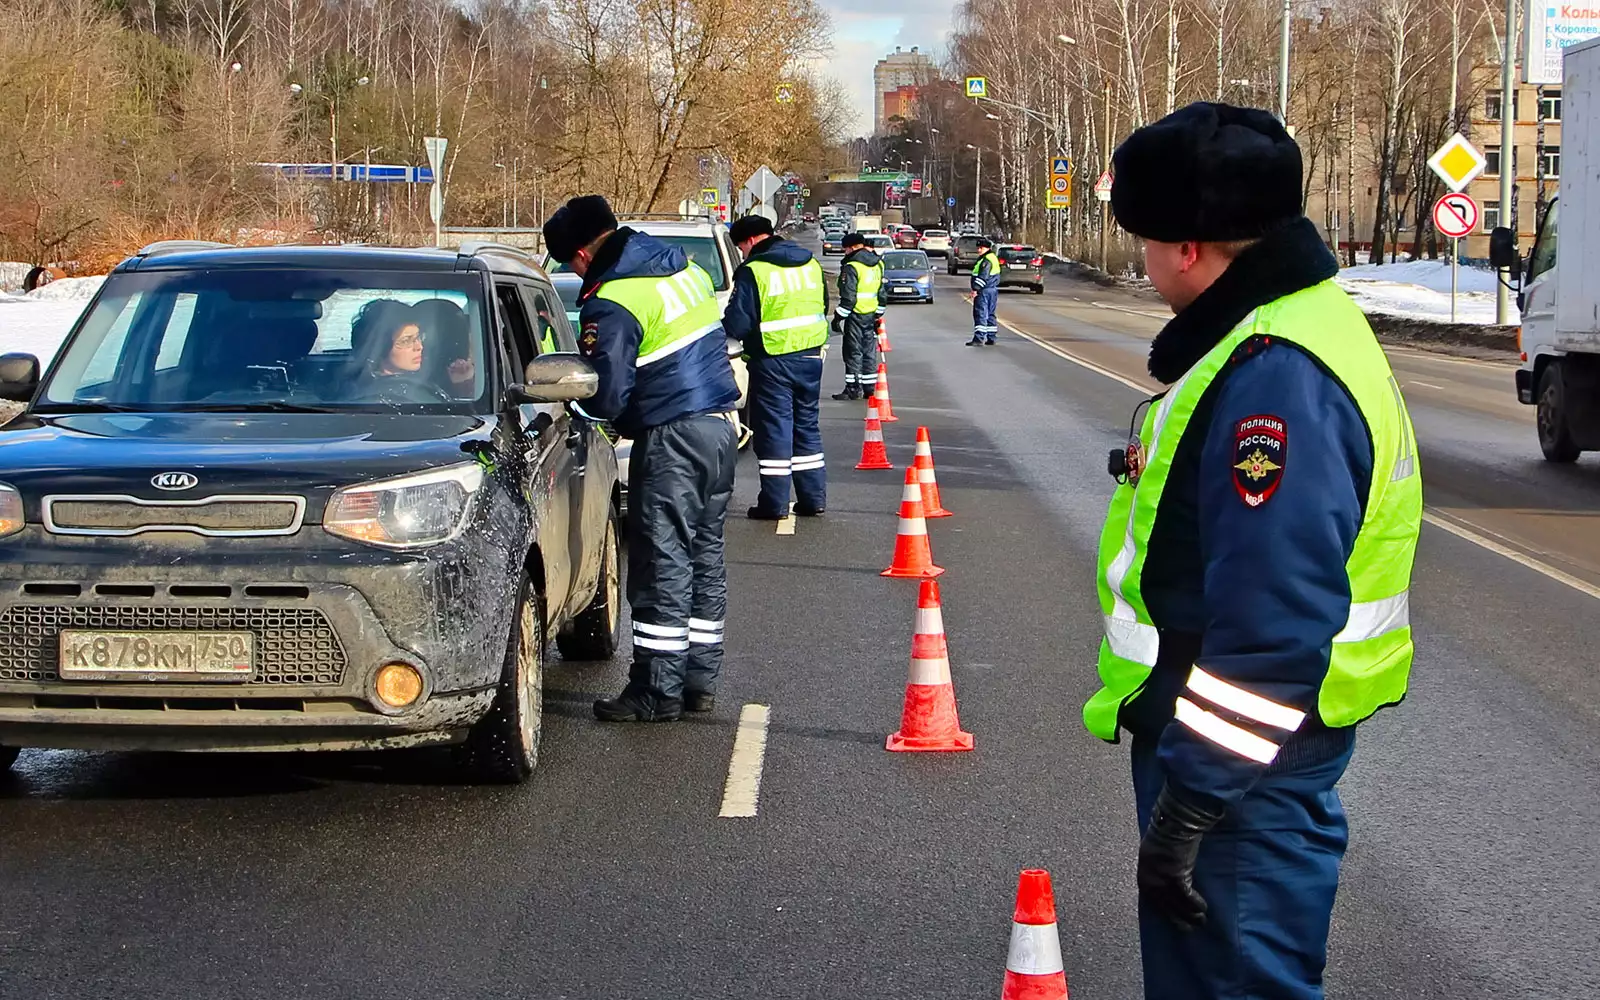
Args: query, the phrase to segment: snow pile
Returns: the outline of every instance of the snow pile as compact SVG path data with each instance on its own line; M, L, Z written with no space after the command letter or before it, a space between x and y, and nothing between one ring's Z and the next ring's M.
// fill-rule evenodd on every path
M42 299L33 295L23 296L0 293L0 353L21 352L36 355L42 364L48 364L84 308L85 300L56 300Z
M1445 261L1418 260L1386 264L1362 265L1342 269L1336 279L1365 312L1387 314L1406 318L1442 322L1450 321L1450 264ZM1494 324L1496 316L1496 275L1491 271L1463 265L1459 270L1456 322L1468 324ZM1512 323L1520 322L1513 305Z
M0 293L20 291L27 274L32 268L30 264L23 262L0 261Z
M78 278L60 278L26 294L30 299L57 302L76 302L81 306L96 294L104 280L104 275Z

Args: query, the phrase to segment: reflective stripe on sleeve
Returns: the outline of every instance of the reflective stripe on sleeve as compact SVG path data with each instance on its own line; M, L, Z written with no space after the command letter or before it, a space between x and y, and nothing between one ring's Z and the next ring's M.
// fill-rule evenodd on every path
M1409 626L1409 591L1403 591L1395 596L1375 601L1351 603L1346 625L1332 640L1336 643L1354 643L1377 637L1386 633Z
M1208 673L1197 665L1192 668L1187 683L1188 689L1210 702L1244 717L1280 729L1292 732L1298 730L1305 718L1305 712L1277 703Z
M1280 747L1276 744L1229 722L1214 714L1201 708L1185 698L1179 696L1175 705L1175 716L1178 721L1202 737L1243 757L1268 765L1275 759Z

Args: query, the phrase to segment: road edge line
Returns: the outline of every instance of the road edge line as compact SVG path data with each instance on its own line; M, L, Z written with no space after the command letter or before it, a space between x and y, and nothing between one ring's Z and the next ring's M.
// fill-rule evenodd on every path
M1439 515L1425 508L1422 517L1425 522L1442 529L1493 553L1503 557L1594 599L1600 599L1600 588L1582 579L1496 541L1471 529Z
M719 817L726 818L754 818L757 814L771 706L748 702L742 707L729 766Z
M1424 521L1449 532L1492 553L1503 557L1592 598L1600 600L1600 588L1584 580L1492 539L1478 532L1449 520L1425 508L1423 514ZM1151 390L1120 374L1069 353L1037 338L1006 320L997 318L997 322L1012 332L1060 358L1148 395L1152 394Z

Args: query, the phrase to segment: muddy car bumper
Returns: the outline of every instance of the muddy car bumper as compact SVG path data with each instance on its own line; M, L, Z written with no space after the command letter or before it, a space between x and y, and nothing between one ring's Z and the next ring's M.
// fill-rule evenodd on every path
M500 671L510 619L509 602L486 599L510 574L474 546L440 546L421 556L323 544L312 550L293 539L253 539L248 546L186 538L136 545L130 540L52 538L33 527L6 543L7 557L0 565L0 745L122 749L338 749L456 741L488 709ZM134 634L247 632L253 635L253 671L246 679L77 679L61 676L62 630ZM422 695L402 710L379 700L374 677L390 662L411 665L423 679Z

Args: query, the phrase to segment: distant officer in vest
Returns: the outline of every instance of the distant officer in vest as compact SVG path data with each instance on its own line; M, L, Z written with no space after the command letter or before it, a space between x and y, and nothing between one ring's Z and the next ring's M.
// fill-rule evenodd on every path
M998 329L996 316L1001 268L1001 262L992 249L992 243L987 237L979 237L976 244L981 254L972 271L971 288L973 293L974 327L973 337L966 346L995 345Z
M1101 539L1098 590L1106 628L1099 655L1100 690L1083 707L1088 730L1107 741L1130 732L1133 782L1142 837L1136 868L1146 997L1321 999L1329 923L1348 826L1335 786L1352 757L1357 724L1405 695L1413 652L1407 595L1421 516L1422 487L1412 426L1397 382L1361 311L1332 279L1338 267L1313 224L1303 216L1301 151L1277 120L1265 111L1198 102L1132 134L1114 154L1112 208L1121 227L1144 238L1147 274L1176 314L1151 343L1148 370L1168 388L1136 410L1138 436L1111 456L1118 482Z
M879 256L867 248L864 237L852 231L843 237L842 246L845 252L838 279L840 298L831 327L834 332L842 332L845 373L845 390L832 396L834 400L859 399L872 394L876 387L878 358L877 341L877 317L882 314L881 292L883 280L883 266Z
M583 407L594 416L612 421L618 433L634 440L629 471L630 537L626 594L632 611L634 656L627 685L618 697L594 702L595 716L606 721L674 721L684 712L711 711L721 667L726 595L722 532L734 482L736 431L729 418L738 398L712 279L679 248L619 225L602 196L574 197L545 223L544 236L550 255L581 276L579 346L599 374L599 390Z
M749 417L760 475L759 500L747 511L751 519L774 520L788 515L792 480L796 496L795 515L820 516L826 507L826 474L819 420L819 404L823 371L823 348L829 336L828 297L822 266L807 249L775 235L771 221L753 214L735 221L729 233L745 259L734 275L733 288L723 323L726 334L743 342L749 366Z

